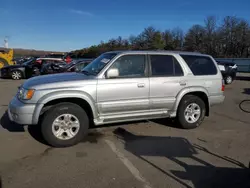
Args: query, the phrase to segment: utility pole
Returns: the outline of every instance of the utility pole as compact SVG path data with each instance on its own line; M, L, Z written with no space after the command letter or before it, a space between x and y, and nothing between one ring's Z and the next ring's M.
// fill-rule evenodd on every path
M8 48L8 37L7 35L4 39L4 48Z

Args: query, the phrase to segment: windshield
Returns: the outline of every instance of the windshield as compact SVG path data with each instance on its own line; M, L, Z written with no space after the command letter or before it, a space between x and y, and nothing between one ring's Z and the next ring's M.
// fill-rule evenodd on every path
M96 75L110 62L110 60L114 58L117 54L118 53L106 53L104 54L103 54L98 57L89 64L84 68L81 70L84 72L88 72L89 74Z

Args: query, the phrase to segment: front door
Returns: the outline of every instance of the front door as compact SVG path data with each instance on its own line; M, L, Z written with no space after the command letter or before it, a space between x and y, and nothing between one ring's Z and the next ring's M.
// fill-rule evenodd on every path
M150 76L150 107L151 111L158 111L156 112L162 111L167 112L172 109L174 104L176 100L176 97L178 93L182 88L186 87L186 83L183 76L183 71L180 65L174 56L170 55L161 55L157 54L159 55L149 55L150 65L151 69Z
M110 69L114 68L118 69L119 76L115 78L104 78L98 80L97 89L97 102L98 110L101 116L130 116L136 113L149 110L149 79L147 75L147 71L146 56L142 54L143 55L123 55L116 60L111 66Z

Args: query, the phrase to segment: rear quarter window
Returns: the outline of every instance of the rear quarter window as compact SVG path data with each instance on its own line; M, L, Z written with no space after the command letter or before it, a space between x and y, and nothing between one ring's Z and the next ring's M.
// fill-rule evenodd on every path
M189 55L180 55L185 61L191 70L193 74L197 76L208 75L216 75L217 73L217 68L213 61L210 57L205 56Z

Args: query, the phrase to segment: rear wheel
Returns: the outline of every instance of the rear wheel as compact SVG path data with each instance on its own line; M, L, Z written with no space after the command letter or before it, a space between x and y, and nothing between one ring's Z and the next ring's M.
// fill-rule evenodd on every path
M5 59L1 58L0 59L0 69L4 67L4 66L8 66L8 63Z
M22 79L22 72L17 70L11 72L11 76L13 80L18 80Z
M227 84L231 84L233 81L233 77L230 75L229 75L225 77L225 83Z
M200 126L203 121L205 117L206 109L204 101L200 98L196 96L192 95L187 95L185 96L184 96L180 103L177 114L177 119L182 128L188 129L192 129L197 127Z
M76 144L80 142L84 137L87 133L89 126L89 119L85 111L79 106L75 104L71 103L61 103L56 105L50 109L46 112L43 119L41 123L41 128L42 134L45 140L50 145L54 147L68 147Z

